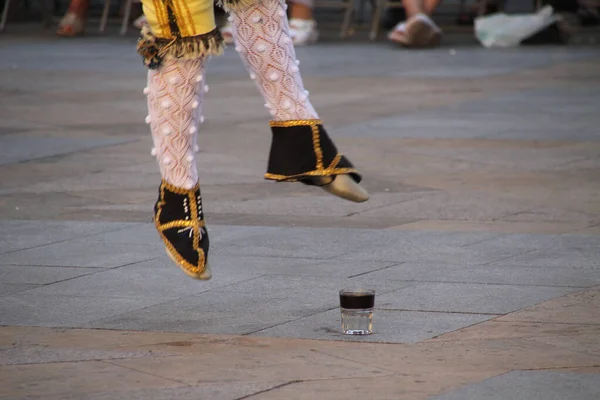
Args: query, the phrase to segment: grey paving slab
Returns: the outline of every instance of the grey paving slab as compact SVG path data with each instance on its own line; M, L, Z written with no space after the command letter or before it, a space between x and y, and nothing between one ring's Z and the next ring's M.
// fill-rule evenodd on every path
M333 307L333 301L328 305L324 305L321 301L305 297L276 297L268 292L253 293L209 292L176 300L108 318L99 318L87 323L82 327L93 328L135 330L191 332L211 334L247 334L302 317Z
M440 158L445 158L483 165L504 166L511 169L516 169L529 171L554 170L563 166L583 161L590 157L597 157L597 150L591 149L587 152L576 146L572 151L568 151L567 145L551 148L536 147L510 148L496 148L480 149L476 151L469 147L439 148L414 147L409 150L413 154L417 154Z
M153 223L145 223L102 234L98 234L88 238L88 241L110 244L153 245L162 245ZM211 224L208 227L210 236L211 244L220 245L232 245L238 243L239 240L244 238L262 236L269 233L269 228L249 226L226 226Z
M581 290L577 288L528 286L433 282L417 283L409 287L377 296L377 306L382 309L420 311L429 311L475 313L506 314L543 301Z
M306 259L291 257L230 256L223 255L217 247L210 254L210 263L215 280L219 281L223 280L226 282L236 276L248 276L271 275L320 277L321 280L326 277L337 278L350 278L389 267L398 263L365 261L354 262L350 261L332 261L313 259ZM145 269L156 268L172 270L173 268L170 262L166 262L166 258L163 257L134 265L144 265ZM147 274L153 274L149 270Z
M413 285L411 282L387 281L374 281L363 275L352 278L339 278L316 276L265 275L221 288L216 290L220 292L236 294L245 293L264 293L274 297L294 296L299 302L304 297L309 297L312 301L322 303L326 307L339 305L339 289L365 287L375 290L379 293L385 293Z
M434 139L470 139L498 135L506 131L510 127L479 123L462 118L458 119L453 113L452 118L446 118L442 115L411 115L388 117L350 125L335 131L340 136L382 138L411 138Z
M539 123L543 126L534 126L532 121L522 114L508 113L481 113L463 106L463 109L441 110L384 118L351 125L339 131L338 135L350 137L362 136L377 138L409 138L438 139L473 139L477 138L515 140L555 140L596 141L600 140L600 136L595 129L589 127L589 122L566 120L558 115L553 118ZM493 104L488 106L493 109Z
M145 261L163 255L165 249L149 246L134 246L122 244L96 244L87 240L72 240L14 252L2 255L2 264L15 265L54 266L66 266L96 268L102 268L115 267L137 262Z
M60 155L71 153L78 151L88 150L100 147L104 147L127 143L133 141L120 138L61 138L43 137L19 133L12 135L0 135L0 165L33 160L35 159Z
M316 314L260 331L254 334L258 336L279 337L290 337L311 339L335 340L369 342L404 343L414 343L475 324L493 318L493 315L482 315L451 313L393 311L376 309L373 316L373 323L374 331L372 335L366 336L349 336L341 333L341 322L339 309L335 309Z
M523 266L532 266L554 268L585 268L600 269L600 250L597 248L568 248L566 249L549 249L537 250L505 259L501 262L506 265ZM497 265L497 262L489 265Z
M211 251L220 255L258 257L264 256L324 259L343 254L362 244L364 239L370 236L389 241L397 237L411 236L398 231L382 232L375 230L327 229L231 226L210 225L209 230L211 237L211 241L214 245ZM98 235L86 239L86 243L97 242L110 244L115 243L126 243L142 245L150 243L155 245L160 243L152 225L146 224L141 227L134 227L103 235ZM449 234L447 240L459 243L470 243L476 241L473 237L465 234L451 239Z
M0 283L0 297L8 295L15 293L21 292L38 287L37 285L31 284L14 284Z
M595 94L588 88L565 89L561 88L544 88L503 93L476 100L438 108L433 110L386 117L347 126L335 132L341 136L364 136L376 138L438 138L442 139L457 138L465 139L482 138L490 139L600 141L600 134L593 124L600 122L600 117L594 112ZM530 118L530 112L539 113L540 117L535 119ZM526 114L522 110L529 110Z
M369 201L364 203L341 202L317 188L308 188L305 196L291 197L275 196L251 200L245 199L238 201L223 201L210 206L211 211L217 213L236 213L270 215L284 215L297 216L314 215L332 217L342 217L380 207L394 204L424 196L429 191L402 193L390 193L383 195L375 193L370 197ZM308 194L312 195L309 202L307 198Z
M59 293L69 293L69 290L83 291L100 296L104 292L112 296L130 296L147 291L146 297L157 301L176 296L182 298L111 318L90 322L87 327L118 329L181 331L212 333L246 334L339 306L338 291L345 287L368 286L382 292L394 290L411 284L402 282L382 283L373 283L358 277L350 279L336 278L325 279L315 276L267 275L249 278L238 272L232 276L217 277L218 272L215 267L215 277L208 283L191 281L181 273L181 281L172 277L172 271L165 270L163 278L153 271L162 271L158 268L146 269L140 267L141 271L150 271L147 280L142 280L139 285L132 287L126 283L120 284L115 281L116 277L95 280L96 284L85 283L96 276L80 278L75 290L72 285L77 279L54 285ZM109 271L115 273L121 270L132 270L134 265ZM209 290L203 293L191 295L193 291ZM169 279L176 282L170 284L164 282ZM53 293L50 285L47 292Z
M107 190L127 190L136 189L148 182L152 182L152 186L157 185L157 177L153 172L147 171L144 175L137 172L128 172L114 173L107 171L107 173L87 173L79 179L74 179L71 177L63 177L59 176L55 179L51 181L41 181L16 188L0 189L0 194L4 195L18 193L33 194L52 193L56 192L58 186L62 192L86 192L92 189L96 191ZM151 192L144 193L145 196L152 192L151 200L146 204L135 204L132 206L144 206L141 210L145 212L151 219L152 207L155 201L154 195L156 189L153 187Z
M251 270L238 270L233 273L229 273L221 269L215 270L215 278L209 281L190 280L166 255L153 260L101 271L92 274L45 286L36 289L30 293L31 295L48 296L54 295L75 296L86 296L102 298L113 298L146 299L154 303L162 302L181 298L223 287L249 279L257 277L261 273Z
M272 257L250 256L230 256L222 254L219 247L214 247L209 254L210 264L213 272L213 276L217 279L223 279L223 277L234 276L240 274L246 275L250 273L256 276L272 273L277 273L281 270L292 270L296 267L311 266L323 260L306 259L295 257ZM148 269L156 268L172 270L173 265L164 261L168 258L162 257L142 263Z
M420 247L409 247L400 242L397 246L392 247L374 246L357 250L335 258L337 260L368 261L372 260L402 262L408 262L412 261L421 262L435 262L443 264L468 265L485 264L506 259L506 258L520 254L525 253L527 250L519 249L506 249L504 248L481 251L475 249L437 245L434 243L424 241Z
M119 298L103 297L105 298L78 296L54 295L43 296L38 294L24 292L5 296L0 299L0 325L48 326L53 327L78 327L91 320L105 318L149 306L156 302L145 299Z
M95 272L86 268L72 267L44 267L16 265L0 265L0 283L11 284L25 284L42 285L49 284L88 274Z
M457 249L461 246L498 236L494 233L459 233L413 232L397 230L354 229L334 228L268 228L264 227L262 234L256 236L250 235L243 238L237 238L230 247L225 246L219 250L228 255L255 255L290 256L325 259L348 254L353 256L357 251L371 254L372 261L390 260L385 257L386 252L379 252L383 249L405 249L409 248L427 250L433 247L443 246L453 249Z
M475 243L466 246L470 248L486 249L503 247L518 248L532 250L554 250L559 249L563 250L578 249L593 252L600 250L600 236L570 234L554 235L515 234L508 234L494 237Z
M428 263L407 263L377 270L366 274L364 278L376 281L389 280L433 282L497 284L504 285L555 286L588 287L600 284L600 269L566 268L522 267L511 266L504 261L496 263L499 265L485 265L471 266Z
M0 254L18 250L31 248L61 241L78 238L138 225L129 223L111 222L67 221L45 221L23 220L0 220Z
M286 260L277 257L273 262L266 258L262 258L261 264L252 267L253 270L264 271L265 274L289 276L311 276L335 278L350 278L387 268L392 265L397 265L397 263L370 261L357 261L357 262L345 260L330 261L322 260L307 260L297 259L301 262L281 264L278 260ZM240 265L245 265L245 261L249 257L236 257L240 260ZM224 260L233 259L233 257L222 257ZM217 259L217 267L219 264L219 256Z
M129 68L129 70L140 70L140 65L134 62L139 61L137 54L131 52L131 46L136 40L116 40L106 37L90 37L78 43L70 43L66 41L53 40L45 36L27 41L29 48L33 51L39 52L40 56L46 55L46 63L33 63L27 53L22 51L22 44L17 41L6 43L2 50L7 52L8 56L2 58L1 67L7 69L24 69L34 67L41 70L62 70L75 72L84 71L103 72L105 67L101 61L109 56L114 59L115 68ZM74 56L73 51L77 51L80 56ZM53 52L56 56L48 57ZM72 89L76 90L77 86Z
M475 191L471 192L454 191L431 193L422 197L380 208L364 211L359 215L363 218L380 218L391 215L401 215L410 216L416 220L424 219L464 221L486 221L503 220L507 215L511 215L528 210L529 206L515 198L497 196L488 193ZM468 168L481 168L481 164L471 164Z
M600 381L597 374L574 373L553 371L514 371L471 384L446 394L432 397L429 400L520 400L524 399L531 400L597 400L600 396Z

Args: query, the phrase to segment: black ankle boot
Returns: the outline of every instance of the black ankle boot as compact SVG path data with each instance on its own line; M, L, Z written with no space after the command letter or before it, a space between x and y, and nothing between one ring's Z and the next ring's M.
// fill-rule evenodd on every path
M305 184L318 186L335 195L356 202L362 202L368 200L368 193L359 184L362 178L360 174L346 157L340 154L319 120L293 120L289 121L270 121L273 136L266 176L266 179L284 182L300 181Z
M154 209L154 221L158 232L166 247L167 253L175 263L181 267L185 273L196 279L207 280L212 276L208 263L209 238L207 229L205 225L199 184L189 190L176 187L162 180L159 190L159 197Z

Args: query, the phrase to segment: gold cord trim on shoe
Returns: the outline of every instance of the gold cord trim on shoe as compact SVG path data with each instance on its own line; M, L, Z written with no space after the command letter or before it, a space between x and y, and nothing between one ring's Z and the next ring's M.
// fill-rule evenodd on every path
M320 144L319 132L319 128L317 124L311 124L312 135L313 147L315 153L316 159L316 166L317 170L321 170L324 168L323 163L323 157L322 150Z
M264 174L265 179L280 181L290 181L288 182L296 181L300 179L305 177L324 176L329 176L347 174L355 173L358 174L358 170L354 168L329 168L327 169L310 171L302 174L293 175L289 175L291 176L268 173Z
M185 195L191 192L194 193L200 188L200 186L198 182L194 187L190 189L186 189L175 186L169 183L165 180L163 179L161 182L161 189L164 188L174 193L182 195ZM161 199L163 198L163 194L161 191Z
M193 219L194 217L194 222L196 222L192 225L193 233L193 247L195 251L198 251L198 243L201 239L200 234L200 228L198 222L198 212L197 205L194 192L190 192L192 193L188 193L188 197L190 204L190 214Z
M319 119L308 119L306 120L299 120L277 121L270 121L270 127L286 127L307 126L311 126L322 125L322 121Z
M192 221L194 220L174 220L176 221L171 221L167 223L160 225L160 230L163 230L162 231L174 228L186 228L193 227L197 225L201 228L205 226L205 222L202 220Z
M328 168L329 169L335 169L335 168L338 164L340 161L343 155L338 153L332 161L332 162Z

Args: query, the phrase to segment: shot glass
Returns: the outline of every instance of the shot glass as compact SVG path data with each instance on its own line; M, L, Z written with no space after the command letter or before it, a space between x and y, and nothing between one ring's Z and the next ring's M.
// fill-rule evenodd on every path
M367 335L371 334L373 329L372 325L372 321L374 305L375 291L368 289L358 289L354 290L344 289L339 291L340 299L341 320L342 332L347 335Z

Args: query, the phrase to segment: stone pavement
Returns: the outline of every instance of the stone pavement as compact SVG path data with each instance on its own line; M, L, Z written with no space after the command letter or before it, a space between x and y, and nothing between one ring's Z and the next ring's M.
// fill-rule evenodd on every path
M0 399L302 399L511 400L516 399L597 400L600 396L600 219L600 47L548 47L496 50L450 44L432 51L403 51L385 44L327 43L297 50L310 96L340 147L363 172L373 199L363 204L344 203L315 188L262 180L270 137L261 100L233 50L210 62L206 117L199 139L202 150L198 160L211 239L213 281L192 281L170 263L149 221L159 179L145 123L144 71L133 49L135 38L95 37L67 40L35 34L3 34L0 41ZM339 332L338 290L347 286L376 288L375 334L362 338L343 337Z

